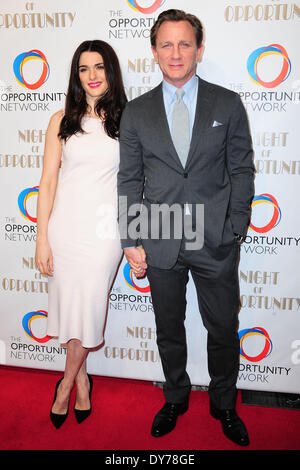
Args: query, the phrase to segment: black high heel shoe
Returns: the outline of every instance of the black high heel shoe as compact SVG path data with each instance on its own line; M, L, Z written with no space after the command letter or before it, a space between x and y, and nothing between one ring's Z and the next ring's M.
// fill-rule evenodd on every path
M90 402L90 408L86 410L82 410L76 409L74 406L74 412L76 419L79 424L83 422L91 413L92 409L91 400L91 395L93 383L91 376L88 373L87 375L89 380L90 386L89 396Z
M64 414L57 414L52 412L52 408L51 407L50 414L50 418L53 424L58 430L58 427L59 429L66 419L68 415L69 407L66 413ZM54 399L53 400L52 407L55 402L57 394L57 391L62 380L63 380L63 376L57 383L55 389Z

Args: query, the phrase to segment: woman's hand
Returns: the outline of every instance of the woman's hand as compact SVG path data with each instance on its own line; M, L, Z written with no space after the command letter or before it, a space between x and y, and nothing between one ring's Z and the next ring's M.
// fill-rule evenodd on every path
M41 274L51 276L53 276L53 258L51 249L49 244L47 240L37 240L36 245L36 250L35 259L36 265L39 270Z
M133 270L134 273L137 278L141 278L145 276L147 267L146 258L146 254L142 246L141 246L129 248L124 249L124 251L125 255L130 266Z

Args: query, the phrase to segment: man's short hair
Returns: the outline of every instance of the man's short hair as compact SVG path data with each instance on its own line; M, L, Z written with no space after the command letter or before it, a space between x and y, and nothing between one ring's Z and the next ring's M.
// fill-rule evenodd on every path
M163 11L158 17L155 23L152 27L150 36L151 44L152 46L156 47L156 39L158 30L161 25L166 21L188 21L194 29L196 38L196 42L198 49L202 43L203 37L203 29L202 24L198 18L194 15L186 13L182 10L174 9L168 9L170 10Z

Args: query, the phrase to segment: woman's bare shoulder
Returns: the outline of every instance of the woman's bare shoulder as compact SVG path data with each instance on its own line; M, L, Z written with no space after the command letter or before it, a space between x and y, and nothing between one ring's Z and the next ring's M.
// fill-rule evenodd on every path
M63 110L59 110L52 115L49 122L48 129L51 132L53 130L57 131L59 129L61 122L62 119L64 115L64 111Z

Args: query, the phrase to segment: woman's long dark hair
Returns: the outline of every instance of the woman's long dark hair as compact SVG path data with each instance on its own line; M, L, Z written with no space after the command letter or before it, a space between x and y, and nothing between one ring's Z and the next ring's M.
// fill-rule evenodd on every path
M99 40L85 41L79 45L74 54L72 61L68 89L65 106L65 113L60 126L59 137L65 141L71 136L75 134L84 132L81 126L81 120L87 112L88 108L85 92L81 85L79 77L79 60L82 53L87 51L98 52L103 58L104 67L108 88L104 95L100 97L95 107L95 113L100 117L104 118L104 127L107 134L116 140L119 136L119 126L122 112L127 101L123 83L121 71L118 58L112 47L106 42Z

